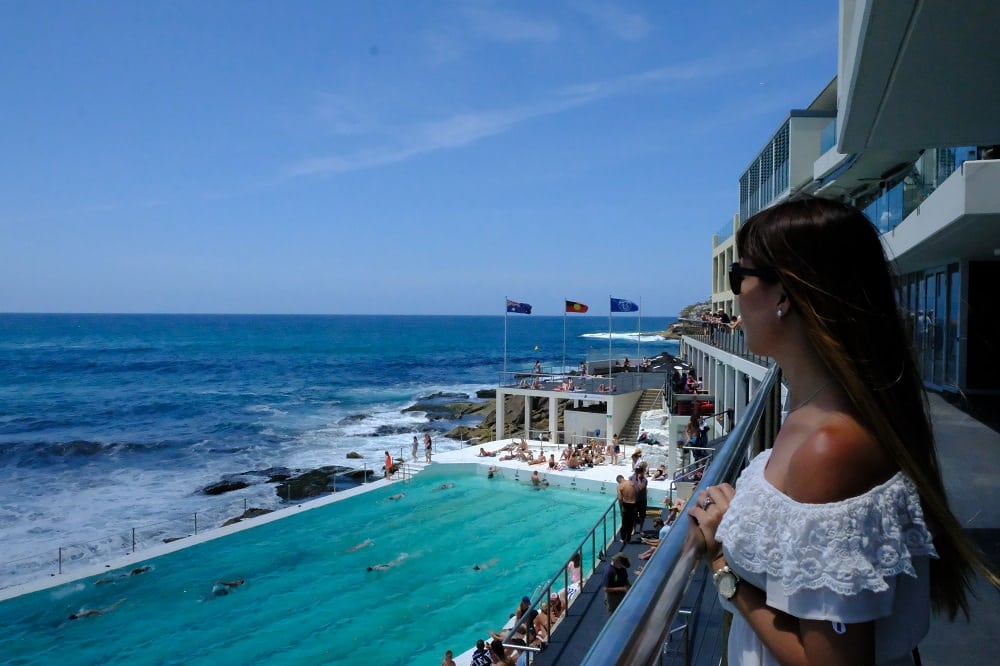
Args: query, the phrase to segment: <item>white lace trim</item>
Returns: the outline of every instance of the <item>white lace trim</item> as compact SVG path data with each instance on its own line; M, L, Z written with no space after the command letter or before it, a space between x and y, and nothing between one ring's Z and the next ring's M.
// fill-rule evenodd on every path
M880 592L888 589L887 579L904 573L915 577L912 558L916 556L937 557L914 484L900 472L884 483L859 496L828 504L802 504L781 493L765 479L763 473L771 451L765 451L756 457L742 473L737 483L738 490L718 530L717 536L735 567L749 572L762 573L779 580L786 596L804 589L812 590L826 588L841 595L853 595L865 590Z

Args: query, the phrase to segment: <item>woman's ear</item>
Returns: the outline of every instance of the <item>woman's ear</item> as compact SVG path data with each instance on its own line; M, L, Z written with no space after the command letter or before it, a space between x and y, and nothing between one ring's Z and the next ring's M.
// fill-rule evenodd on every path
M776 315L779 319L788 314L791 309L791 302L786 293L782 292L781 291L779 299L776 305Z

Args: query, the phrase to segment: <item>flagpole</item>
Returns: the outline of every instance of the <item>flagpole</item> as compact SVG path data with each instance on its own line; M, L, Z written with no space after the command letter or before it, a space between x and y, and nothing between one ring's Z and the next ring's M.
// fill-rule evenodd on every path
M566 372L566 348L567 326L567 313L566 300L564 297L564 326L563 347L562 364L562 368L561 372Z
M612 371L612 316L611 297L609 294L609 333L608 337L609 343L608 345L609 349L608 355L609 367L608 373L609 379L609 384L611 383Z
M505 296L504 313L504 347L503 370L503 376L501 379L501 383L506 380L507 364L507 303L508 299Z
M641 321L642 301L642 297L640 296L638 320L637 355L636 362L639 363L641 358Z

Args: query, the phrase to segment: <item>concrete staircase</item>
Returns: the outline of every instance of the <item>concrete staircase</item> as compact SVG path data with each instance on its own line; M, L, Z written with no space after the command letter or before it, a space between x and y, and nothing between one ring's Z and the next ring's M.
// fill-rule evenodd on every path
M662 404L662 388L652 388L644 390L642 395L634 408L621 432L619 433L621 442L630 445L634 444L639 434L639 428L642 412L660 408Z
M425 462L422 456L416 461L407 460L397 471L392 477L392 480L404 480L411 477L429 465Z

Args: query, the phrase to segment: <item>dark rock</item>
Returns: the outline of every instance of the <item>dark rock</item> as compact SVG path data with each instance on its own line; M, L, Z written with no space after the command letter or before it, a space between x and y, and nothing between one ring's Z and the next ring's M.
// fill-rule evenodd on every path
M248 519L271 513L272 509L268 509L251 507L246 510L243 514L237 517L231 518L224 522L223 526L234 524L240 522L245 519Z
M278 475L290 476L292 472L289 468L283 467L271 467L261 470L253 470L241 473L240 476L251 476L251 475L267 477L272 477Z
M357 452L351 451L346 456L346 458L351 459L363 459L363 456Z
M359 470L336 466L325 466L320 468L306 471L301 474L288 478L274 487L279 498L290 501L296 501L325 494L357 485L359 478L362 482L375 474L372 470Z
M279 497L291 501L317 496L334 491L331 482L331 475L319 470L310 470L300 475L292 477L276 486L276 492Z
M344 417L338 421L338 424L343 425L347 425L360 422L368 418L368 414L358 413Z
M344 473L340 476L355 480L365 480L371 478L375 473L371 470L355 469Z
M418 402L401 410L403 412L424 412L429 420L443 420L445 419L454 420L483 408L484 403L472 402L462 401L464 402L434 403Z
M469 397L467 393L451 392L446 392L442 391L433 393L426 396L422 396L417 398L418 401L432 401L444 399L466 399Z
M209 495L218 495L237 490L249 487L250 484L244 481L239 480L235 481L231 480L223 480L223 481L210 485L202 489L202 493Z
M495 399L496 395L496 389L481 389L476 392L477 398L484 399Z
M379 437L388 435L403 434L412 432L413 430L412 426L404 425L395 425L387 424L378 427L375 431L367 436L375 437Z

